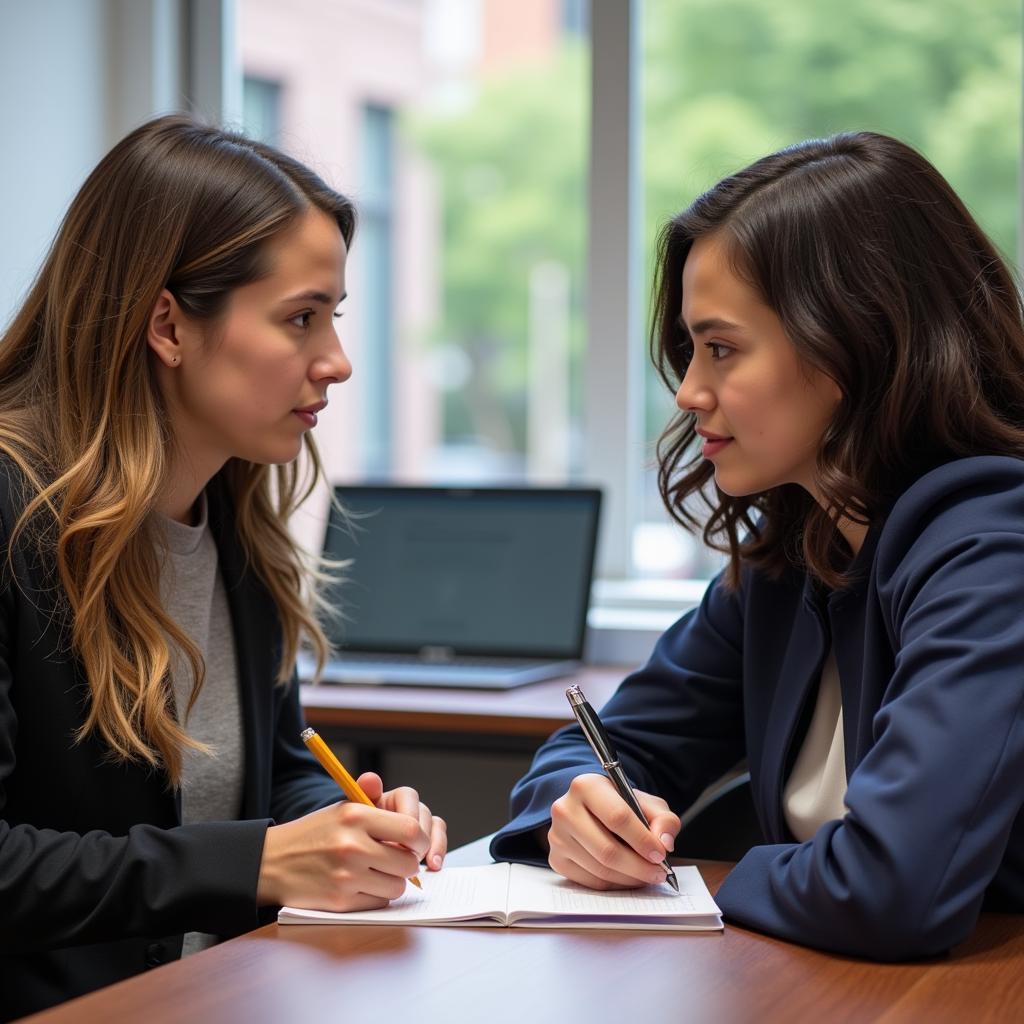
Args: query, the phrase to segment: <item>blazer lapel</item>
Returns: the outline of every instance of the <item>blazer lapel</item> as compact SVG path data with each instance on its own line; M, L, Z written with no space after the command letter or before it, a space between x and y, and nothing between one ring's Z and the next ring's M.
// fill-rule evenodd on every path
M869 618L868 598L874 558L881 530L881 522L877 522L869 531L851 567L852 582L847 588L832 595L828 603L828 613L834 645L841 690L846 772L848 778L872 744L871 725L881 695L865 687L865 672L872 676L874 667L865 665L865 651L889 651L888 641L884 639L884 630L873 630ZM880 642L872 643L870 638L877 635Z
M794 621L766 726L762 765L773 767L763 773L757 783L760 790L757 804L769 810L769 820L764 823L769 842L783 842L791 839L783 814L782 792L796 753L794 743L805 731L813 704L810 699L816 692L827 650L827 634L812 583L809 579L805 585L801 604Z

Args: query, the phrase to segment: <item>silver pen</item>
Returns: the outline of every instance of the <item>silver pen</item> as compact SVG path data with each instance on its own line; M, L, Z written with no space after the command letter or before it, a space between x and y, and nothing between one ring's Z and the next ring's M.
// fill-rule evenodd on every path
M566 690L566 696L583 733L609 778L622 798L645 826L650 827L624 772L616 752L600 720L578 685L574 685ZM666 873L666 881L678 894L679 886L673 870L666 857L661 864Z

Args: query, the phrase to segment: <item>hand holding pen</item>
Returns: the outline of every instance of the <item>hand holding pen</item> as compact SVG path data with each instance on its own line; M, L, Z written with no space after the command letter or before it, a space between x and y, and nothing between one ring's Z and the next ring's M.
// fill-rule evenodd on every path
M660 798L631 789L609 737L578 686L566 691L570 704L602 767L604 775L586 774L574 779L567 794L552 805L552 824L548 836L551 866L566 877L595 889L620 888L664 882L678 888L666 858L680 827L679 819Z

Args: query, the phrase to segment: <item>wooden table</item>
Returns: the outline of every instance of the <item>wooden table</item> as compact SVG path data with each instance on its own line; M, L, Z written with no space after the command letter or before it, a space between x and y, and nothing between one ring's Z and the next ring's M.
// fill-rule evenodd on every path
M38 1024L110 1024L114 1022L260 1024L379 1021L436 1024L631 1024L635 1022L862 1022L950 1024L1020 1020L1024 1011L1024 916L984 914L974 936L947 958L905 965L885 965L815 952L729 925L723 933L560 932L473 928L270 926L28 1019ZM730 867L717 861L699 864L713 892Z
M422 687L333 685L301 686L301 699L308 723L324 733L333 742L350 744L356 749L358 770L380 770L382 750L401 745L427 745L440 749L481 749L529 754L551 733L573 719L564 692L573 681L580 684L595 708L603 705L630 669L618 667L588 667L571 677L539 682L504 691Z

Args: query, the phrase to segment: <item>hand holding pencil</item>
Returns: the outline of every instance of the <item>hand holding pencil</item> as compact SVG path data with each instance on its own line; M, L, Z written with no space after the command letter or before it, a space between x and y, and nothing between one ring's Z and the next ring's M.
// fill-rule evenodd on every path
M330 756L321 762L342 789L350 792L350 800L333 804L305 816L267 829L257 884L258 905L285 905L342 912L380 908L403 894L408 879L415 879L421 859L426 858L429 869L439 870L447 849L446 826L419 800L417 792L407 787L384 792L379 776L369 772L354 780L311 729L311 736Z
M348 798L366 805L380 807L384 804L389 804L384 809L419 817L422 826L428 825L435 834L431 849L428 853L428 866L436 870L440 868L446 846L446 830L444 820L430 814L429 808L421 804L415 791L406 787L389 793L379 792L377 801L372 800L317 733L311 728L306 728L301 735L302 740L321 765L340 787ZM364 779L375 788L382 788L379 777L372 773L367 773ZM422 888L417 878L413 877L409 880L418 887Z

